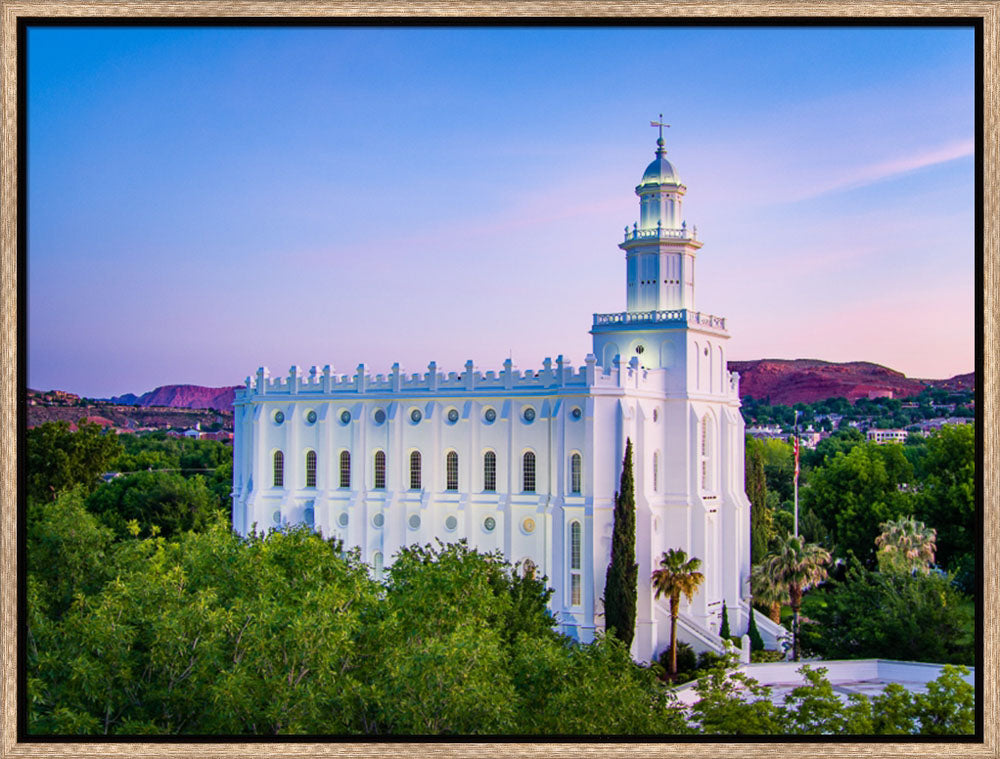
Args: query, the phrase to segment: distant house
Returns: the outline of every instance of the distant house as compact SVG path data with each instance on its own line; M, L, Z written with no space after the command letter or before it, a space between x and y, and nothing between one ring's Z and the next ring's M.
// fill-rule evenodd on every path
M869 442L874 442L881 445L882 444L892 442L904 443L909 434L906 430L896 429L869 429L867 433L867 438Z
M788 433L784 433L779 425L758 425L745 428L746 434L756 439L785 439Z

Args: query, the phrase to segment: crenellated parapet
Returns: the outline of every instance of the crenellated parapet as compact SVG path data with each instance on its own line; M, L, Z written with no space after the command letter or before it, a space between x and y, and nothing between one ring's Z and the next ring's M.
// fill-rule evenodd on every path
M651 371L640 367L635 357L627 364L616 362L606 367L598 366L595 355L589 353L583 366L574 367L560 355L554 360L546 357L540 369L522 371L514 367L510 359L505 360L500 371L478 371L469 360L462 372L440 372L435 362L430 362L426 372L405 374L396 362L388 374L371 374L364 363L359 365L353 374L337 373L329 364L321 368L314 366L304 373L298 366L291 366L287 375L272 377L267 367L260 367L255 374L246 378L243 388L237 389L235 402L239 404L264 397L305 395L314 397L356 395L421 395L478 393L488 395L509 392L557 392L561 389L583 391L599 388L643 387L652 380Z

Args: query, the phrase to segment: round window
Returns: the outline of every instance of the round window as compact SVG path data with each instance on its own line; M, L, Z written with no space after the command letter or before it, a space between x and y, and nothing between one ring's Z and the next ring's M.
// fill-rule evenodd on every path
M493 423L496 418L496 412L493 408L488 408L484 414L484 418L487 423Z
M314 523L314 509L311 507L307 507L304 511L304 521L307 526L312 526Z
M417 423L421 421L422 415L421 411L418 409L413 409L411 412L410 417L413 423Z
M456 529L458 525L458 519L453 515L449 515L445 521L445 526L447 530L452 531Z
M653 409L653 411L652 418L655 423L658 419L658 409Z
M637 354L642 354L645 350L644 346L640 344L640 345L637 346L635 350Z
M372 519L372 523L375 527L380 528L384 525L384 515L380 512L374 515Z
M351 420L351 413L347 410L343 410L340 416L340 419L343 424L348 424Z
M447 414L447 418L449 422L454 423L458 421L459 417L459 412L455 409L450 409Z
M272 517L273 523L276 525L280 525L281 520L281 516L280 511L274 511Z
M533 518L528 517L523 520L522 524L522 528L525 533L532 533L535 529L535 522Z
M535 410L531 407L527 407L523 413L523 417L526 422L531 423L535 418L536 414Z
M408 523L411 529L418 529L421 523L421 519L418 514L414 514L409 517Z
M377 409L374 414L374 420L376 424L381 424L385 422L386 416L384 409Z
M495 529L496 525L496 520L492 517L486 517L483 523L483 527L487 532L491 532Z
M573 419L578 420L582 417L582 410L578 407L572 409L571 415Z
M275 423L280 425L284 420L284 413L281 411L276 411L274 415L274 419Z
M317 413L313 410L309 410L306 417L309 424L314 424L317 420Z
M346 512L342 512L338 518L338 522L342 527L346 527L349 522L349 517Z

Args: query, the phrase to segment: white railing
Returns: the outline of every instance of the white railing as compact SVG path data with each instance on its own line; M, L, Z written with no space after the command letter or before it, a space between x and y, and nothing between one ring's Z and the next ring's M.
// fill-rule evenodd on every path
M651 229L638 229L635 225L632 229L626 228L624 240L629 241L649 239L666 239L695 240L697 231L695 226L690 230L685 226L678 228L669 228L659 227Z
M685 309L674 309L670 310L637 312L623 312L608 314L594 314L594 326L646 323L663 323L676 322L710 327L716 329L725 330L725 319L712 315L689 311Z

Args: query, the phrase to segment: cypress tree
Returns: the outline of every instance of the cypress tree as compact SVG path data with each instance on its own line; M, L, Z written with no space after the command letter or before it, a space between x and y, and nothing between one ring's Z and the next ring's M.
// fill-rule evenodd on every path
M634 635L637 601L637 586L638 566L635 560L635 508L631 441L627 438L619 491L615 496L614 520L610 563L607 571L604 598L606 628L614 631L614 635L627 646L631 646Z
M764 649L764 643L762 638L756 625L753 608L751 605L750 610L750 618L748 626L747 634L750 638L751 648L752 651L760 651Z
M721 614L721 621L720 625L719 636L725 640L730 638L731 636L730 626L728 618L727 608L724 599Z
M748 437L746 441L745 470L745 490L751 505L750 523L751 537L751 564L760 564L767 555L768 546L773 530L772 515L767 503L767 492L762 447L758 441Z

